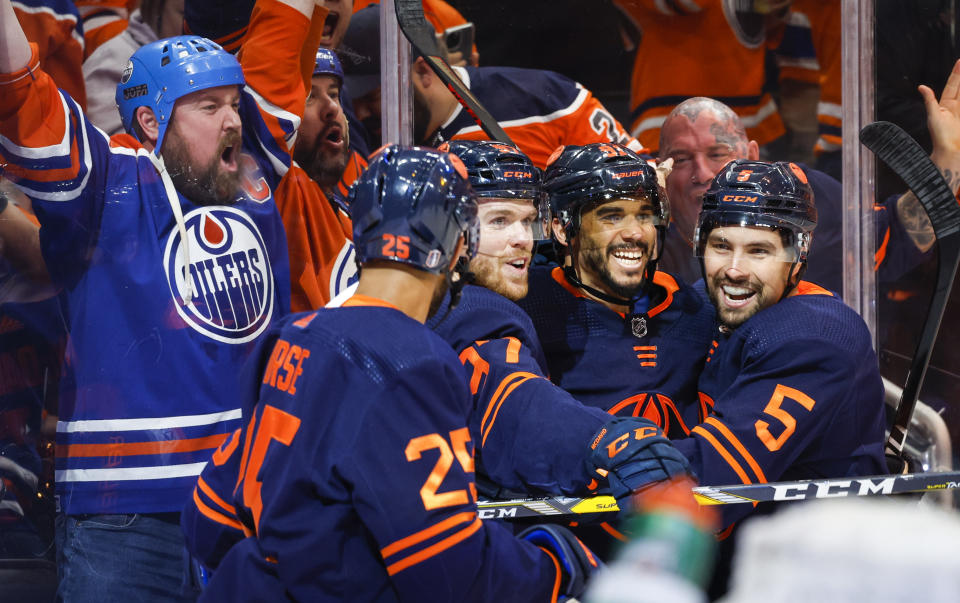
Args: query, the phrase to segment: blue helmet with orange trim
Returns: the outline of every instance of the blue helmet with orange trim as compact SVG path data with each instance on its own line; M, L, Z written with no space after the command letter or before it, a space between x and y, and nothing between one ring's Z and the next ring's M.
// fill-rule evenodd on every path
M557 218L570 239L575 237L579 231L581 215L584 208L615 199L644 197L649 199L654 209L654 220L661 243L670 219L669 203L665 192L658 182L656 171L647 161L625 146L613 143L595 143L583 146L569 145L558 148L549 159L544 174L543 189L553 218Z
M484 198L528 199L538 204L541 193L541 172L520 149L512 145L491 141L455 140L441 144L440 149L457 155L465 165L471 185L480 200Z
M448 272L461 236L465 237L467 256L473 257L478 242L477 201L462 163L455 155L431 149L390 145L377 154L351 189L349 204L351 208L354 242L361 265L372 260L397 261L434 274L444 274Z
M337 78L342 86L344 78L344 72L340 61L335 52L326 48L320 47L316 52L315 66L312 75L331 75Z
M802 169L792 162L768 162L737 159L730 162L715 177L704 196L694 239L697 256L702 256L709 232L719 226L762 226L779 230L782 234L785 247L795 249L796 261L805 262L817 220L817 214L813 192Z
M171 118L176 100L193 92L215 87L229 85L243 86L245 82L241 66L235 57L207 38L185 35L159 40L142 46L130 58L117 86L115 97L123 125L127 132L137 137L134 127L136 110L142 106L150 107L156 117L158 124L158 134L154 152L158 154Z

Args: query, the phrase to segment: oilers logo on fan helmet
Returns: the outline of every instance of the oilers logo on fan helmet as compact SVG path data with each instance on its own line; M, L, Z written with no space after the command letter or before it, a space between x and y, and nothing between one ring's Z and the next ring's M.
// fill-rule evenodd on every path
M465 236L467 257L474 257L478 240L477 204L475 195L469 184L465 166L455 155L430 149L389 145L375 157L351 189L349 202L353 220L353 231L358 259L361 265L374 259L400 262L434 274L445 274L453 260L461 235Z
M275 294L275 284L266 245L259 231L248 215L238 209L219 206L197 208L185 215L184 220L188 241L182 241L179 229L172 229L164 253L164 268L177 312L190 328L218 342L238 344L253 340L266 328L272 316ZM180 300L180 292L185 290L184 279L190 279L194 297L190 300ZM185 267L180 245L189 244L190 265Z
M130 134L137 137L134 127L136 111L141 105L150 108L157 119L158 131L154 154L159 154L176 100L193 92L210 88L229 85L243 86L245 82L240 64L235 57L207 38L186 35L163 39L142 46L130 57L117 86L115 98L124 128Z

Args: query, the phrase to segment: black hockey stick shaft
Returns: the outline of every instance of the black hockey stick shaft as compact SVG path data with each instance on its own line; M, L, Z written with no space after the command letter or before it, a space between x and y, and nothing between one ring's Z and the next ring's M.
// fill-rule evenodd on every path
M465 110L491 139L511 145L514 143L500 125L472 93L447 63L443 57L436 39L434 30L426 20L423 13L422 0L395 0L395 8L400 28L413 47L421 54L428 65L446 86Z
M860 141L872 151L902 179L914 194L928 215L935 233L939 249L937 282L897 408L887 447L888 451L900 455L906 439L907 432L925 375L960 258L960 206L954 193L949 187L938 168L913 138L895 124L881 121L866 125L860 132Z
M934 492L960 488L960 471L937 472L822 479L715 486L704 486L693 488L692 493L701 505L719 505L806 500L847 497L888 495L923 492ZM480 500L477 505L482 519L514 519L537 518L544 520L570 520L619 511L616 502L611 496L600 496L589 498L556 496L548 497L504 500Z

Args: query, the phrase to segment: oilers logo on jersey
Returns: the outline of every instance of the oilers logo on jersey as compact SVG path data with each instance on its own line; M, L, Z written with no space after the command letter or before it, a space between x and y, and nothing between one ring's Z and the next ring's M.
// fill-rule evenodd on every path
M262 236L250 218L240 210L227 207L202 207L189 212L184 218L189 244L189 267L185 267L180 232L174 227L169 236L164 256L164 267L177 312L190 327L204 335L219 342L241 344L256 338L269 323L273 312L274 284L268 253ZM184 304L181 295L186 289L185 277L190 278L194 296L191 304Z
M355 247L352 241L346 240L335 261L329 282L329 293L330 299L334 298L359 280L359 276L356 258Z

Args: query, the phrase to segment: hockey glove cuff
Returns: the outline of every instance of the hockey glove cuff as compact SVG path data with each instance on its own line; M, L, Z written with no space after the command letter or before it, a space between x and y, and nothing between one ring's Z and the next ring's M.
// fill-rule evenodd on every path
M575 598L582 594L591 575L604 566L593 554L571 531L558 525L544 524L533 526L519 533L517 537L541 548L557 562L562 573L560 599Z

